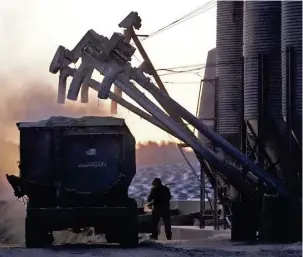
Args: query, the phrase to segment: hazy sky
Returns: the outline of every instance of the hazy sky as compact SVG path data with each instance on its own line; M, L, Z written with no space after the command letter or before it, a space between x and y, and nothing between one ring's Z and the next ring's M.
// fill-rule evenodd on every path
M142 27L139 33L148 34L168 24L207 2L203 0L177 1L169 0L163 1L121 0L111 1L89 0L1 0L0 9L0 53L1 57L0 70L1 74L12 73L15 80L20 81L27 78L37 78L52 83L56 89L58 76L48 73L48 66L59 44L71 49L89 29L93 29L98 33L109 37L115 31L121 31L117 24L131 11L137 11L142 19ZM156 68L165 68L202 63L205 63L208 50L215 47L216 9L215 7L198 16L143 42L147 51ZM182 75L164 76L162 81L185 82L191 83L171 84L166 84L170 95L189 110L195 113L200 79L197 75ZM132 114L120 108L120 113L125 119L139 141L150 140L169 140L168 135ZM134 65L138 65L138 61L134 59ZM141 60L141 56L136 52L137 57ZM98 100L92 99L96 105ZM15 90L13 87L7 90Z

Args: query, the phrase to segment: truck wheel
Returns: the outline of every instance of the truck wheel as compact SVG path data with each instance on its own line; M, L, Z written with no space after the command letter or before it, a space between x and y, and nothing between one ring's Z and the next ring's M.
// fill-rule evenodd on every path
M135 200L130 198L129 201L128 210L129 208L128 216L123 223L123 232L121 236L120 242L120 246L129 248L130 247L135 247L138 245L139 241L138 235L139 229L138 222L137 205L135 201Z
M120 246L124 247L125 248L135 247L138 246L139 242L138 230L134 228L124 232L127 232L125 233L124 234L120 240Z
M124 248L130 248L137 247L139 243L138 234L134 235L128 237L124 237L124 238L120 240L120 246Z
M108 243L119 243L119 238L116 236L109 233L105 235L105 238Z
M25 223L25 244L27 248L38 248L45 247L52 244L54 239L52 233L45 231L40 227L31 219L27 217Z

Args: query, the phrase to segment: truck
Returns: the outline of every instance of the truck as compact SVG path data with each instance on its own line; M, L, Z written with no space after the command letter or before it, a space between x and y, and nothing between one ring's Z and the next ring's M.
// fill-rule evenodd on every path
M78 231L87 227L93 227L96 234L104 234L106 239L110 243L118 243L123 247L135 247L138 243L138 217L136 200L128 196L128 189L136 172L136 142L134 137L123 119L112 117L97 117L88 116L79 118L65 117L53 117L35 122L24 122L16 123L20 133L20 148L19 176L7 175L7 179L14 191L16 197L26 197L27 202L25 224L25 243L28 248L44 247L53 244L53 232L71 229Z

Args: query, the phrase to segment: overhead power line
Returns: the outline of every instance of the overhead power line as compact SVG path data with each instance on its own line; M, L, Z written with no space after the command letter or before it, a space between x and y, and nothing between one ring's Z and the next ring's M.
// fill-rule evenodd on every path
M170 84L199 84L202 82L198 81L185 81L181 82L169 81L163 81L163 83Z
M181 72L175 73L170 73L160 74L159 76L161 77L171 75L175 75L179 74L190 73L198 76L202 78L203 76L200 75L199 72L185 71Z
M204 68L206 66L200 66L202 67L198 67L189 69L178 70L166 69L160 69L156 71L165 71L173 73L179 73L188 72L200 70Z
M181 66L177 66L168 68L160 68L155 70L159 73L159 75L160 77L170 75L174 75L187 73L191 73L198 76L203 78L205 76L200 74L199 73L203 72L205 68L212 67L219 67L225 65L230 65L237 64L240 62L242 62L242 59L239 59L232 62L231 61L225 62L212 63L204 64L203 63L193 64Z
M205 64L198 66L193 66L191 69L190 67L186 69L187 68L177 70L177 69L175 70L171 68L169 69L161 68L163 69L160 69L156 70L160 72L162 71L166 71L166 73L160 74L159 75L159 76L163 76L176 74L189 73L193 73L197 74L197 72L200 72L204 70L205 68L210 67L218 67L226 65L230 65L237 64L243 60L241 59L240 59L232 62L231 61L225 62L213 63Z
M202 66L202 67L206 65L205 63L197 63L199 64L195 64L187 65L179 66L164 68L156 69L158 70L167 69L171 70L178 69L189 68L193 68L198 66L198 67Z
M211 9L216 6L216 1L212 0L210 1L209 1L205 4L199 7L185 15L178 19L165 26L150 34L149 35L149 36L142 39L141 41L143 41L150 38L175 26L182 23L199 15Z

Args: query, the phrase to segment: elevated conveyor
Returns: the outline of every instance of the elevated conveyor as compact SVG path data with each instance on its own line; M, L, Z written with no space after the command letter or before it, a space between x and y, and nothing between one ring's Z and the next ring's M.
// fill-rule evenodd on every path
M182 141L193 149L197 155L206 160L209 165L217 169L221 177L241 192L245 192L250 196L255 198L258 194L258 185L262 184L266 192L275 192L283 195L287 194L283 183L270 175L264 172L263 167L259 167L257 164L226 140L216 133L196 117L171 98L164 92L151 82L141 69L132 67L130 63L131 58L135 51L122 34L116 33L109 39L98 34L91 29L86 34L72 51L68 50L61 46L59 47L50 67L50 72L55 73L60 72L60 77L59 88L66 88L66 79L68 75L73 77L67 96L71 100L76 100L82 84L86 84L98 91L98 97L102 99L111 98L142 117L168 132ZM194 127L214 144L229 156L238 166L226 161L220 153L216 153L206 148L193 133L188 130L185 126L170 115L163 111L142 93L137 86L139 86L151 93L156 100L163 105L170 106L170 110L174 110L182 119ZM111 86L113 83L127 95L137 102L145 111L135 107L110 91ZM91 77L94 68L104 76L102 83L95 81ZM77 62L79 58L83 59L79 69L72 69L68 67L69 64ZM59 89L61 100L62 95L65 90ZM136 81L136 86L132 81Z

